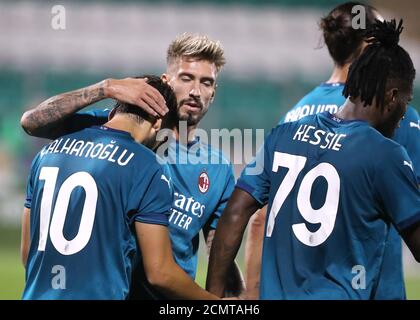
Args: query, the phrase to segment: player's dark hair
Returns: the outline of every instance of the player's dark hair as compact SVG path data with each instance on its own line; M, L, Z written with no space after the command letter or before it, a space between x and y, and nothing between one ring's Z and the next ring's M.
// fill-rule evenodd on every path
M161 80L158 76L152 75L141 75L143 76L135 77L136 79L143 78L147 78L147 83L153 87L158 90L165 100L170 113L176 112L177 108L177 102L176 97L171 87L166 83ZM141 122L144 120L155 122L156 118L150 115L139 107L134 105L117 101L117 102L114 108L116 108L116 113L128 113L136 116L137 120Z
M368 45L359 58L354 61L350 67L348 77L342 94L346 97L350 96L354 98L360 97L361 101L364 102L364 106L371 105L375 96L377 104L380 108L384 108L384 100L387 84L391 84L403 90L411 90L415 76L415 71L412 60L407 52L399 45L399 36L403 29L401 19L397 27L395 19L388 21L382 21L377 20L367 31Z
M358 2L347 2L336 7L326 16L322 18L319 24L323 34L324 40L330 54L334 61L338 66L342 66L358 57L360 54L362 49L361 45L364 40L365 30L361 28L357 29L353 28L352 21L357 13L352 13L352 8L358 5L365 7L366 17L366 28L373 24L375 20L374 7Z

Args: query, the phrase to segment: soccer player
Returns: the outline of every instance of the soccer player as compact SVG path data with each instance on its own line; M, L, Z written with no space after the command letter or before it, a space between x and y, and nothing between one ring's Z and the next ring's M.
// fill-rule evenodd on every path
M206 113L215 96L217 76L225 63L223 48L218 41L214 41L205 36L183 34L175 39L170 45L167 52L167 68L162 77L174 90L178 103L177 113L168 117L172 120L169 128L173 130L176 139L171 139L168 153L170 158L169 168L172 178L175 196L169 219L169 227L174 255L177 263L194 279L196 274L200 229L204 234L209 249L219 218L233 190L235 182L232 165L219 151L195 138L195 130ZM88 125L105 123L109 111L98 111L83 113L74 113L99 100L110 98L137 105L153 115L163 115L167 110L162 99L155 90L151 90L142 79L107 79L97 84L75 91L58 95L47 100L32 110L26 111L21 120L22 126L30 135L51 138L63 133L73 132L81 129ZM231 283L227 288L235 296L242 287L242 281L239 269L234 263L231 268ZM181 140L182 134L179 128L179 121L185 121L187 126L186 142ZM199 159L191 159L191 150L201 155ZM217 163L210 163L212 159L218 159Z
M215 297L201 288L174 262L168 230L168 216L173 196L168 175L163 166L159 164L154 153L140 143L153 145L162 120L150 116L136 106L120 103L116 108L112 119L102 126L88 128L59 138L43 148L33 161L28 184L23 227L23 239L28 239L22 245L22 259L26 269L26 284L23 295L23 299L125 299L128 295L134 256L136 252L136 237L131 228L135 229L145 270L150 282L171 297L192 299L196 298L207 299ZM170 108L176 109L176 98L170 87L157 77L149 76L147 82L162 94Z
M323 32L324 40L330 54L334 62L334 69L330 78L302 98L282 119L280 123L295 121L305 116L326 111L334 113L344 104L345 98L342 93L351 62L360 55L366 45L365 38L365 29L353 29L352 24L352 9L359 5L365 7L367 28L371 25L376 18L383 19L373 7L356 2L347 2L336 7L325 17L321 19L320 26ZM385 250L384 262L381 267L381 271L374 299L406 299L403 271L401 238L395 228L391 228ZM266 216L266 206L251 218L247 236L245 255L247 291L251 298L258 298L262 248ZM413 107L409 106L402 121L393 138L397 142L406 148L408 154L412 160L419 184L420 182L420 130L415 124L419 124L419 115Z
M344 89L344 95L348 98L342 108L332 115L328 111L277 126L266 139L264 146L257 156L255 163L263 168L259 175L248 175L244 171L220 220L211 251L207 287L212 292L221 296L227 269L237 252L244 230L251 215L260 207L268 203L268 216L263 248L260 299L369 299L373 297L384 255L385 245L391 223L397 228L416 259L420 263L420 193L411 162L404 148L390 139L404 114L411 96L415 71L409 54L397 44L402 27L393 22L377 22L368 34L370 38L369 43L359 58L352 63Z

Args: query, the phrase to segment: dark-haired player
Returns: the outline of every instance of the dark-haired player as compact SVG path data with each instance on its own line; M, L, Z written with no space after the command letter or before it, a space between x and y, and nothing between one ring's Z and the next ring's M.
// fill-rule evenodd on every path
M42 149L33 161L28 183L23 225L22 259L26 269L26 283L22 299L127 299L136 248L136 233L146 274L150 282L169 297L193 299L210 299L215 297L202 289L177 265L173 259L168 229L168 216L172 203L173 196L168 173L158 162L154 153L140 143L154 145L156 131L160 128L162 120L148 115L138 107L124 103L118 103L112 118L102 126L88 128L78 132L60 137ZM148 83L161 93L169 107L176 110L176 98L170 87L157 77L148 76Z
M257 165L262 166L262 173L258 175L247 175L244 171L219 222L210 256L207 289L218 295L222 294L227 270L239 247L244 230L251 215L260 207L268 203L268 216L263 248L260 299L369 299L373 297L383 258L386 240L392 223L402 236L416 259L420 263L420 193L410 159L402 146L390 139L404 114L411 96L415 71L411 59L406 51L398 45L401 23L397 27L394 21L376 23L369 34L369 44L358 59L352 63L344 90L347 99L343 107L334 114L324 112L277 126L266 139L264 147L257 156Z
M353 15L351 10L357 6L364 6L366 15L366 26L369 27L374 22L375 18L382 19L378 13L373 7L357 2L346 2L333 9L328 15L321 19L320 27L323 32L324 41L334 62L334 68L330 78L326 82L321 84L306 95L281 119L280 123L295 121L305 116L327 111L334 114L345 101L343 94L344 84L347 78L350 64L358 57L366 46L365 37L365 29L353 29L352 24ZM396 230L392 227L385 250L384 259L374 298L379 299L406 299L403 271L401 239ZM247 290L251 298L257 298L258 294L261 263L261 254L266 216L266 206L255 215L251 219L245 251ZM397 142L404 146L413 162L418 181L420 184L420 130L415 126L419 121L419 115L413 107L409 106L402 121L393 138Z

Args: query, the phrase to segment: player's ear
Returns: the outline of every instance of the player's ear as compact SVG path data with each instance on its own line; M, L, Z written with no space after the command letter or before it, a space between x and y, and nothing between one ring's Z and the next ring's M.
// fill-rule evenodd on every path
M393 110L397 102L398 102L399 92L398 88L390 88L390 89L386 91L384 99L385 100L384 102L387 107L388 105L388 111L389 111Z
M162 119L160 118L158 118L154 123L152 126L152 128L156 130L156 131L160 130L162 123Z
M169 80L169 76L165 73L164 72L161 76L161 80L165 83L167 83Z

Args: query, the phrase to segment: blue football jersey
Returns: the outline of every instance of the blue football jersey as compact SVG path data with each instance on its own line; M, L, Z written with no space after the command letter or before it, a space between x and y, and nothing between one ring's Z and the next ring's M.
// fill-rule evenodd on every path
M397 232L392 226L386 246L384 262L381 268L381 275L374 299L406 299L403 270L401 238ZM333 114L338 111L339 107L344 104L345 98L342 94L344 87L344 83L323 83L305 96L281 119L279 123L295 121L305 116L327 111ZM420 184L420 119L416 110L410 105L403 119L393 138L397 142L405 147L412 161L413 166L417 175L418 183Z
M197 266L199 242L199 232L204 228L215 229L219 218L226 205L235 185L235 180L232 165L219 150L197 139L187 145L179 143L171 138L167 145L167 155L165 160L168 164L169 171L172 178L172 184L174 192L174 200L169 218L169 227L175 260L194 280L195 278ZM67 129L71 131L81 129L80 124L100 124L107 121L110 110L94 110L76 114L75 119Z
M169 219L169 227L175 260L178 264L195 280L199 242L199 231L205 228L215 229L219 219L235 186L235 180L232 166L222 153L197 139L185 145L173 140L169 145L167 162L173 180L174 194L174 201Z
M155 154L141 144L136 143L128 132L111 129L103 126L89 128L59 138L43 148L34 160L28 181L26 207L30 209L30 234L31 242L26 271L26 284L22 299L126 299L128 294L136 248L136 237L133 226L135 221L168 226L168 217L173 198L169 177L162 165L158 162Z
M346 99L342 94L344 87L344 83L323 83L315 88L301 99L295 106L288 111L284 117L280 119L279 124L295 121L307 116L327 111L333 114L337 112L341 105L343 105ZM413 164L419 184L420 184L420 118L418 113L412 106L408 106L407 111L392 139L406 148L408 154L412 160Z
M298 121L277 126L266 139L264 147L256 157L256 165L262 167L259 175L248 175L244 172L236 185L250 194L262 205L268 204L262 263L260 297L264 299L370 299L374 296L384 256L385 245L391 222L400 232L420 220L420 193L410 160L404 148L382 135L365 121L344 121L327 112L305 117Z

